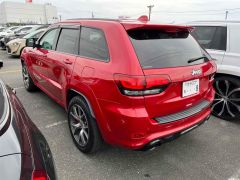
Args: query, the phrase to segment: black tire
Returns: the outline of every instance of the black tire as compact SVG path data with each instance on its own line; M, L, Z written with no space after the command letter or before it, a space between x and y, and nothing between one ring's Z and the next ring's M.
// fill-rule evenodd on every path
M70 132L73 140L75 144L80 151L84 153L93 153L97 151L102 147L103 141L97 125L97 123L93 116L92 116L89 108L86 102L79 96L74 96L71 100L69 104L68 111L68 123ZM88 134L88 139L86 135L86 134Z
M234 120L240 120L240 79L236 77L230 76L217 76L216 78L215 76L214 86L216 93L214 101L212 105L212 114L217 117L222 119L231 121Z
M32 79L31 76L30 76L26 65L25 62L22 62L22 74L23 78L24 86L27 91L32 92L37 90L37 88Z

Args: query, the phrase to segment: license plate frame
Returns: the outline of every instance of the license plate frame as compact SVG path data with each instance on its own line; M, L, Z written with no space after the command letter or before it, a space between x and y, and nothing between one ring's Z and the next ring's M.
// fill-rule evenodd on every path
M193 79L195 80L186 81L182 83L182 97L186 97L194 95L199 94L200 88L200 83L199 79Z

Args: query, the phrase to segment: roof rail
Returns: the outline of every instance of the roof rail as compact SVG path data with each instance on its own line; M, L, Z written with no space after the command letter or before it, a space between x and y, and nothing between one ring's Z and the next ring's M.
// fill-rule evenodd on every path
M118 21L116 22L125 21L136 21L147 22L149 21L148 16L144 15L140 16L138 19L124 18L117 18L119 19L111 18L113 19L109 18L76 18L66 19L69 20L91 20L89 21L93 20L92 21L96 20L111 21Z
M98 20L111 21L119 21L119 19L115 19L105 18L72 18L70 19L65 19L68 20Z

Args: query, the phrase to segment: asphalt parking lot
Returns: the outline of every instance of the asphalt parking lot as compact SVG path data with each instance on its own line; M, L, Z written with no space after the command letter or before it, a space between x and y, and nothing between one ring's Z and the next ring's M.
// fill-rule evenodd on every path
M71 139L67 123L67 119L65 110L47 96L47 95L40 91L29 93L24 89L22 79L20 62L18 58L13 58L8 56L5 51L0 50L0 57L4 62L4 66L0 71L0 78L7 84L16 89L17 95L21 101L30 117L39 128L45 136L51 148L54 158L58 177L60 180L101 179L173 179L191 179L240 180L240 120L235 122L230 122L211 117L207 123L174 141L163 145L151 151L144 152L134 151L119 148L108 145L99 153L92 155L84 155L75 147Z

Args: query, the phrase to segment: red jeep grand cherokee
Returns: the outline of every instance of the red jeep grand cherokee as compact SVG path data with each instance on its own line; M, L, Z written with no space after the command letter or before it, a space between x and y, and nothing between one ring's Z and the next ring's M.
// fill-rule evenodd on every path
M37 86L67 110L70 131L74 142L81 151L87 153L96 151L104 141L111 144L133 149L148 149L175 138L193 129L208 119L211 111L210 106L214 97L214 89L212 88L213 78L216 68L215 64L205 50L201 48L194 38L189 34L191 27L172 25L151 24L145 21L122 20L79 19L67 21L52 25L38 40L32 39L27 40L28 47L24 49L21 58L24 84L28 91L33 91Z

